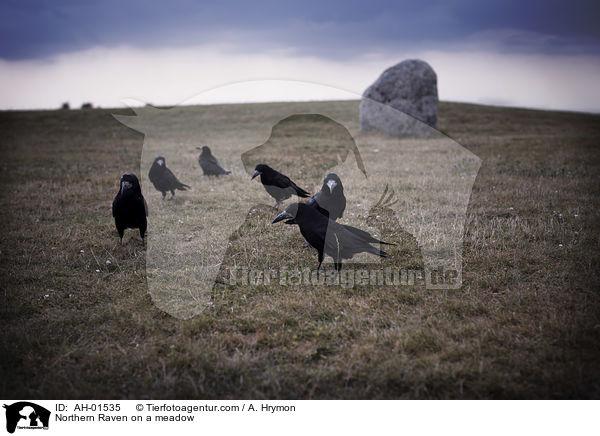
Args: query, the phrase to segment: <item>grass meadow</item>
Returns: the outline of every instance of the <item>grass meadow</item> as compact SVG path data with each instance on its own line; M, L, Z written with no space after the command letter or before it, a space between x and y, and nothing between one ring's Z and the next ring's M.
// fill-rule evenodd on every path
M141 134L117 121L112 114L133 115L132 110L0 111L2 161L0 165L1 236L0 241L0 395L5 398L282 398L289 399L598 398L600 394L600 115L530 110L441 102L438 129L482 160L472 191L455 200L465 205L464 221L447 229L464 231L463 245L455 255L462 265L461 289L432 290L419 283L402 286L359 284L352 287L267 283L251 285L227 282L232 268L316 268L316 253L306 248L296 226L272 225L273 203L257 180L251 182L247 166L266 155L301 186L315 193L327 168L335 167L342 177L349 201L343 221L397 244L383 262L365 255L356 258L356 268L423 269L423 243L449 234L428 221L416 227L410 213L420 177L410 171L439 156L439 143L447 137L402 141L358 132L358 101L193 106L160 113L149 109ZM312 125L295 125L278 137L270 128L289 114L324 113L347 126L370 172L367 184L350 153L344 164L313 151L321 146ZM121 247L110 210L121 174L134 171L140 178L150 211L147 243L144 247L136 230L127 230ZM181 181L192 186L190 191L177 193L174 200L162 201L146 177L155 155L162 154ZM221 179L203 177L197 161L199 145L208 145L232 175ZM439 204L434 211L442 222L451 206L442 189L424 203ZM395 207L376 203L387 183L394 189ZM380 155L398 153L406 167L396 171ZM205 271L217 279L215 285L201 291ZM121 119L134 128L142 117Z

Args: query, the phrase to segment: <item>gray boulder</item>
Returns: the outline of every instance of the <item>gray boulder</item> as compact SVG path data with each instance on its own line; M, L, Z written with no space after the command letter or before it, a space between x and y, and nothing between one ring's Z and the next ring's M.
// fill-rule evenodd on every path
M363 94L360 105L360 118L361 132L366 133L378 130L393 136L427 136L432 133L437 124L438 95L436 74L429 64L420 60L406 60L385 70L381 75Z

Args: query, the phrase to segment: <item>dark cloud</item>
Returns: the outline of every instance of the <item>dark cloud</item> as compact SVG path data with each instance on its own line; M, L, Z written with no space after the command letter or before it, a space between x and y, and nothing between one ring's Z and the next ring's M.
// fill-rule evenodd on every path
M499 50L553 52L600 52L600 7L598 1L584 0L567 2L554 0L484 2L471 0L405 2L378 0L325 1L321 0L248 2L244 1L129 1L103 0L95 2L84 2L71 0L37 1L3 0L0 18L0 57L7 59L36 58L98 46L129 45L142 48L191 46L200 44L227 43L244 49L250 46L260 49L286 49L309 55L339 57L398 47L434 47L445 44L475 43L478 38Z

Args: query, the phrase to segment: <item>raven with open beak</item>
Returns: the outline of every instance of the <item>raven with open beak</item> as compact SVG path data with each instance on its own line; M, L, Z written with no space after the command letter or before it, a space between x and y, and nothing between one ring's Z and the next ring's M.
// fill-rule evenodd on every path
M302 235L310 245L318 251L318 272L326 254L333 258L336 270L340 271L342 267L342 260L351 258L356 254L364 252L383 257L389 257L386 252L371 245L378 244L395 245L376 239L366 231L347 225L342 225L328 218L314 208L302 203L294 203L289 206L281 213L275 217L272 223L276 223L282 221L286 224L297 224Z

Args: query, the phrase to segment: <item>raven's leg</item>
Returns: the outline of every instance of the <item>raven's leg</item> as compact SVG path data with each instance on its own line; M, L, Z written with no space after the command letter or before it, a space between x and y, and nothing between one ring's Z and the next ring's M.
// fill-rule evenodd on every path
M123 228L119 228L117 229L120 237L120 244L122 247L123 243L122 242L124 234L124 230Z
M280 201L281 200L277 200L274 206L274 207L277 211L279 209Z
M139 228L139 232L142 240L143 245L145 241L145 236L147 229L147 221L144 219L140 224Z
M172 194L170 198L168 199L171 200L174 198L175 194L174 190L171 190L171 194Z
M162 200L164 200L166 195L166 191L161 191L162 195Z
M140 228L139 226L140 232L140 236L142 237L142 241L144 241L144 237L146 236L146 231L148 228L148 221L147 221L144 219L140 224Z
M319 263L317 269L317 277L319 277L319 273L324 257L323 251L320 250L318 253L318 259Z

